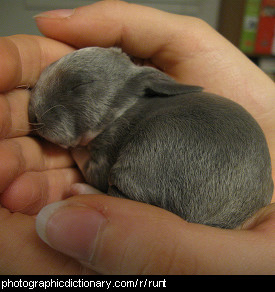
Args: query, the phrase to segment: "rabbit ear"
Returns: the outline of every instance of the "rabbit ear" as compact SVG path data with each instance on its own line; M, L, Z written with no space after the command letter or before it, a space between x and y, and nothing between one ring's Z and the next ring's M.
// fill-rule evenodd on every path
M138 72L132 76L128 82L127 91L138 93L139 96L151 98L152 97L167 97L176 95L202 91L202 88L198 86L180 84L164 73L154 68L148 67L139 67Z

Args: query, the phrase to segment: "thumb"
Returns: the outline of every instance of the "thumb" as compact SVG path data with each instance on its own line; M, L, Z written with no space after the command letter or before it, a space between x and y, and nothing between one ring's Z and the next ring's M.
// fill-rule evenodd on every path
M98 195L82 195L71 197L65 201L54 203L45 207L38 215L36 224L38 233L43 240L55 249L69 255L93 270L102 274L231 274L272 273L273 266L270 254L274 240L274 234L269 236L260 232L254 232L250 230L224 230L201 225L188 223L177 216L159 208L129 200L96 194Z
M34 217L19 213L18 212L12 213L7 209L0 207L0 245L1 249L0 264L0 275L23 275L46 274L55 275L66 274L70 275L83 273L94 274L93 272L83 268L79 263L66 256L59 253L45 245L39 238L35 232L35 221Z

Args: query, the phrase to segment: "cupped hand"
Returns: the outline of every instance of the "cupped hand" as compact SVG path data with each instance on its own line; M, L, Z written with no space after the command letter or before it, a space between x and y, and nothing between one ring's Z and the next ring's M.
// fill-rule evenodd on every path
M1 203L10 210L34 214L45 204L65 198L71 184L82 180L80 174L72 167L73 162L67 152L44 142L25 136L29 131L27 116L28 90L16 87L24 85L32 87L44 67L72 50L72 46L78 48L88 46L118 46L133 56L159 68L179 81L203 86L206 90L225 96L240 103L258 120L266 135L274 165L275 153L274 104L275 88L273 82L233 46L206 24L198 19L170 14L152 9L117 1L105 1L71 11L67 10L48 12L36 18L38 26L45 35L61 42L38 37L18 36L1 39L0 52L4 57L0 72L1 106L1 137L5 138L0 145L2 179L0 184L2 188ZM34 232L35 218L18 213L11 214L7 209L0 209L0 214L2 221L0 243L6 250L0 261L1 273L101 273L105 274L168 273L273 273L275 269L272 259L274 255L274 204L260 211L240 230L225 230L189 223L166 211L155 207L131 201L100 195L73 196L64 201L48 205L38 216L37 229L42 239L52 247L71 257L64 256L45 245ZM94 189L87 193L97 193Z

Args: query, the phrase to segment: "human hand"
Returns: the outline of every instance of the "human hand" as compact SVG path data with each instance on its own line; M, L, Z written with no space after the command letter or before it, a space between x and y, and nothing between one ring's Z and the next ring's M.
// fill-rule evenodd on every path
M86 195L72 197L62 202L47 206L38 217L38 229L43 239L56 249L83 262L94 271L101 273L165 273L274 273L272 258L274 254L274 205L271 205L260 212L258 217L242 230L222 230L205 226L187 223L178 217L164 210L151 206L131 201L99 195L93 196ZM47 18L37 17L37 22L42 32L49 36L77 47L97 45L106 47L116 45L120 46L128 53L153 64L180 81L204 86L206 90L226 96L238 102L248 109L258 121L266 134L274 165L274 136L273 123L274 110L271 103L275 92L274 84L236 49L203 22L192 18L173 15L142 7L119 2L105 2L76 9L72 17L57 19L57 12L49 13ZM47 273L56 272L67 258L60 256L54 260L51 254L57 254L44 246L33 234L34 219L21 214L7 216L6 210L4 218L14 218L5 228L4 236L1 240L2 246L6 246L11 233L6 228L10 227L15 237L19 239L24 235L26 248L34 260L32 267L24 262L25 251L15 263L7 257L2 258L2 262L8 262L10 271L14 271L28 273L35 271L34 267L39 265L38 258L43 256L47 260L40 269ZM79 267L76 262L70 261L70 270L63 268L59 273L73 272L72 265L79 274ZM63 242L55 233L62 230ZM8 252L19 247L14 243ZM96 242L92 243L92 236L97 236ZM72 222L75 228L68 231ZM215 76L214 80L208 76ZM20 221L13 222L20 217ZM97 229L97 222L101 227Z
M71 183L82 182L82 175L73 167L74 163L67 151L46 142L41 143L38 139L26 136L30 131L30 126L28 122L28 111L29 91L25 87L32 87L37 80L43 68L74 49L66 45L46 38L30 36L13 36L0 39L0 81L0 157L1 161L0 174L0 216L1 220L0 235L0 243L2 250L0 264L0 272L5 274L40 273L48 272L61 273L64 265L68 265L68 270L72 273L79 270L79 265L44 246L35 233L35 217L19 214L19 212L31 215L36 214L45 204L63 199L67 196ZM41 259L40 265L36 260ZM56 265L50 263L56 261Z
M25 88L32 87L38 78L43 68L67 53L74 50L70 47L52 40L38 37L26 36L13 36L0 39L1 68L0 71L1 112L0 155L2 163L0 171L0 189L1 195L0 199L1 205L6 207L11 211L19 211L24 213L33 214L37 213L43 205L64 198L68 192L69 184L81 181L81 177L78 171L72 167L74 163L67 151L46 142L40 143L39 140L26 136L30 131L30 125L28 122L28 111L29 91Z

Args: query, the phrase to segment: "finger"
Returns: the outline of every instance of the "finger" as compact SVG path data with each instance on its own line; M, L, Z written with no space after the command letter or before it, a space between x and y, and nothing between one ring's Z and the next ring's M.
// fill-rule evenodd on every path
M41 171L49 169L54 169L70 167L75 164L66 150L45 141L41 143L30 137L19 137L21 138L6 139L0 142L0 157L1 161L0 168L0 193L2 193L10 184L13 180L26 171Z
M65 18L63 12L60 19L56 11L39 14L36 18L37 25L41 32L47 36L67 43L77 47L83 47L95 45L105 47L118 46L122 47L124 51L134 56L145 59L154 59L156 65L160 65L161 69L164 62L166 67L176 63L176 46L171 47L169 43L179 42L178 34L182 33L182 26L186 24L184 36L186 37L186 43L187 49L180 44L179 50L183 49L191 55L196 31L192 31L193 41L188 43L188 34L186 33L190 27L189 18L179 18L184 23L178 23L177 18L173 15L155 9L119 1L102 1L92 5L81 7L70 12L73 14ZM198 20L192 19L195 23ZM163 52L164 47L167 52Z
M74 49L64 44L52 40L36 36L18 35L16 36L0 38L0 54L1 58L0 75L0 91L7 91L23 85L28 88L33 86L37 80L42 70L48 65ZM0 138L9 137L22 136L29 132L27 112L29 93L27 90L14 90L0 96Z
M69 46L56 41L42 37L26 35L16 35L14 36L4 37L0 38L0 54L1 58L0 75L0 92L7 91L22 85L26 85L28 87L32 87L37 80L42 70L51 63L72 51L74 49Z
M95 194L103 194L102 192L95 188L87 184L83 183L76 183L72 185L71 184L70 190L70 194L72 195Z
M0 132L0 138L6 138L24 136L28 134L30 130L30 127L28 121L28 112L29 94L29 90L16 89L18 90L13 90L6 93L0 95L0 112L2 113L0 116L0 124L3 125Z
M128 200L100 195L85 195L71 197L65 201L46 206L38 215L36 225L38 233L42 239L52 247L73 257L99 273L106 274L247 274L258 273L265 274L274 272L274 263L270 256L274 251L274 233L272 229L265 232L230 230L224 230L196 224L187 223L177 216L159 208Z
M49 170L41 172L25 172L14 181L3 194L0 195L0 199L1 205L13 212L19 212L30 215L37 214L41 208L50 203L62 200L71 195L70 190L71 185L83 181L81 174L77 169L69 168L63 168L65 169Z
M7 210L3 208L0 208L0 245L2 250L0 260L0 274L5 275L18 274L16 275L49 274L55 275L62 274L78 274L93 273L85 269L77 262L55 251L42 242L36 234L35 229L35 218L19 213L11 213Z

